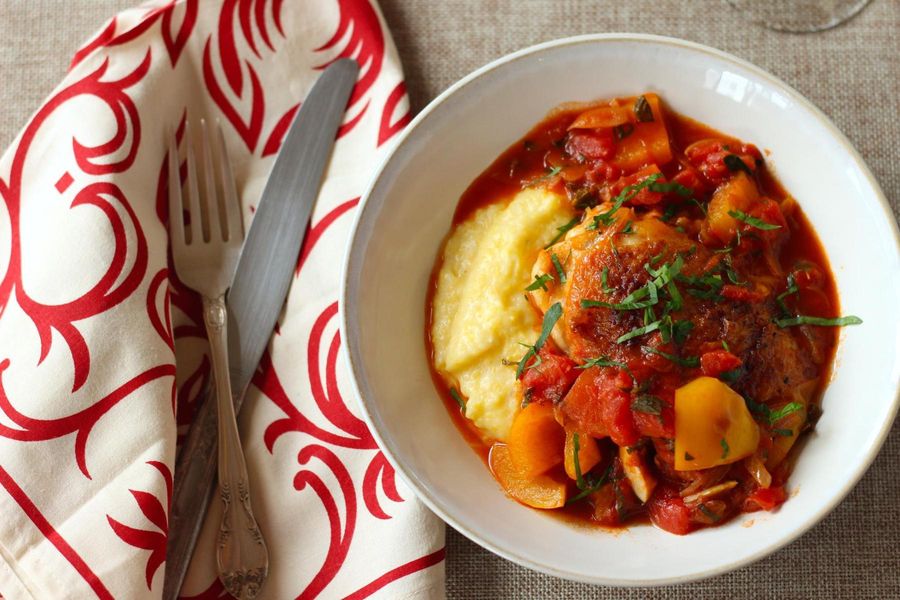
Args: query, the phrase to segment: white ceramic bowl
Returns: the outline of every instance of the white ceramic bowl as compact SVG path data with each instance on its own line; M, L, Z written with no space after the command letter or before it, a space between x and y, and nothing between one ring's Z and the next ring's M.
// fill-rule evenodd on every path
M895 417L900 379L900 257L896 224L884 196L858 154L831 122L795 90L751 64L716 50L680 40L642 35L606 34L565 39L525 49L495 61L453 85L417 116L371 183L358 216L345 264L342 325L347 355L366 419L388 458L421 499L446 522L485 548L527 567L569 579L609 585L652 585L688 581L721 573L755 561L796 539L834 508L862 476L879 449ZM430 380L425 347L425 295L431 269L461 193L481 171L559 103L637 94L657 90L673 109L771 151L768 161L783 184L797 198L824 243L838 285L842 311L862 316L865 324L842 330L834 375L823 400L823 414L789 481L791 497L777 512L742 515L726 525L679 537L649 526L635 526L618 535L567 523L509 500L452 423Z

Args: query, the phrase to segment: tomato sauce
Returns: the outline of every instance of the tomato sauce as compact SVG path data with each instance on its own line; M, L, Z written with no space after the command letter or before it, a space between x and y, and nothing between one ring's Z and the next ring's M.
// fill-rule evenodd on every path
M707 201L723 183L743 170L749 173L761 196L777 203L775 219L783 218L790 234L779 241L777 258L784 273L790 274L800 291L788 298L795 311L822 317L837 317L840 308L833 277L822 245L800 207L789 196L765 164L761 153L754 147L668 109L654 96L647 111L664 123L672 158L655 167L665 182L682 182ZM486 205L509 201L519 190L539 183L566 194L578 209L585 189L603 189L607 200L626 185L638 182L651 160L644 161L637 169L623 150L626 140L641 123L572 130L572 122L581 122L594 106L606 107L606 103L559 107L503 153L465 190L454 213L453 226L460 224ZM611 480L592 494L592 503L576 502L550 512L566 519L610 528L649 521L674 533L684 534L699 527L718 525L747 510L772 510L787 498L783 490L797 447L773 472L771 487L756 483L734 462L728 474L739 482L735 490L699 504L701 512L694 507L687 509L682 496L692 485L683 486L671 472L657 473L658 484L650 501L642 506L634 496L634 486L623 474L622 460L606 458L595 470L594 480L604 467ZM837 328L827 327L794 328L791 335L810 345L817 357L815 384L803 428L796 428L797 435L814 424L822 392L828 380L837 340ZM429 359L435 385L455 426L488 467L493 440L486 439L463 414L443 375L436 371ZM672 460L668 434L657 426L652 435L644 431L642 455L659 464ZM433 357L431 308L442 260L438 258L432 273L426 305L426 349ZM730 153L750 166L736 165L734 157L726 170L714 160L694 159L706 146L713 149L707 156ZM621 119L621 107L636 107L644 96L613 101L613 118ZM678 205L675 213L700 221L706 213L685 203ZM703 373L718 377L721 370L711 365L723 358L704 355ZM596 439L605 457L616 456L617 447L608 439ZM750 292L737 289L733 298L754 301ZM645 361L648 365L666 361L648 354ZM762 241L752 243L765 246L767 234L754 231ZM669 399L677 382L660 395ZM605 494L610 508L604 509L599 498ZM769 452L765 435L760 450ZM715 516L719 504L728 505ZM651 204L660 200L648 193ZM771 436L769 427L761 430Z

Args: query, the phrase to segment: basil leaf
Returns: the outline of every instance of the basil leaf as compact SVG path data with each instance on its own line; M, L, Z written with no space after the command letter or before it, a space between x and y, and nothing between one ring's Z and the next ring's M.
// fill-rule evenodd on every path
M728 458L727 457L730 452L730 448L725 438L720 439L720 444L723 449L723 452L721 456L721 460L722 459Z
M549 274L542 274L535 277L535 281L525 288L526 291L535 291L539 289L548 290L546 283L554 280L553 276Z
M641 395L634 399L631 404L631 409L635 411L653 415L660 416L664 407L663 401L658 397L650 395Z
M857 325L863 322L859 317L853 315L836 318L825 318L803 315L798 315L793 317L780 319L776 319L775 322L779 327L783 328L802 325L810 325L835 327Z
M665 352L652 347L644 347L643 350L652 354L658 355L682 367L693 368L699 367L700 363L699 357L693 356L683 358L676 355Z
M465 411L465 404L460 394L455 387L451 387L449 391L451 396L457 403L462 411Z
M776 302L783 312L785 314L789 315L790 311L784 301L784 298L799 292L799 289L792 274L787 275L787 289L776 297Z
M629 368L625 363L612 360L605 356L590 359L583 364L575 367L577 369L586 369L592 367L614 367L626 370Z
M563 225L557 228L557 234L545 247L545 249L550 247L560 240L566 233L577 225L580 221L580 217L575 217L570 221Z
M543 346L550 335L554 326L562 314L562 306L558 301L548 309L544 315L540 336L533 346L528 346L529 349L518 364L516 374L516 379L520 379L525 370L530 367L527 366L531 358L537 358L538 362L535 366L541 362L538 353Z
M772 429L772 432L777 435L784 437L791 437L795 434L794 433L792 429Z
M791 402L778 409L769 413L768 420L772 424L789 415L802 409L803 409L803 405L797 402Z
M626 123L621 125L615 126L613 129L615 136L617 140L621 140L627 137L633 133L634 129L634 125L631 123Z
M668 193L673 192L682 197L688 198L692 196L694 191L677 182L655 182L648 187L650 191L661 193Z
M642 95L637 98L633 107L633 111L636 119L639 122L653 122L654 120L652 109L645 96Z
M642 190L646 188L658 180L663 175L660 173L653 173L640 182L625 187L615 198L612 206L609 210L594 216L592 224L587 227L592 230L597 229L601 225L609 226L614 220L613 214L626 202L630 200Z
M724 157L723 161L727 168L732 172L744 171L747 175L753 176L753 172L740 157L734 154L729 154Z
M556 269L560 284L565 284L567 280L566 275L558 258L555 253L550 253L551 261L555 268Z
M655 331L660 327L660 320L658 320L641 327L636 328L616 339L616 343L620 344L639 336Z
M535 178L529 181L525 185L525 187L529 187L539 183L542 183L550 180L557 176L561 171L563 167L557 166L548 169L546 174Z
M566 501L565 505L568 505L583 499L595 492L607 483L612 469L612 464L609 466L599 480L593 483L588 483L588 486L578 494L572 498Z
M601 284L602 288L605 293L610 294L614 292L614 290L608 286L608 274L609 270L608 267L604 267L601 273Z
M772 230L781 229L780 225L771 224L738 210L729 210L728 214L732 217L746 223L755 228L762 230Z

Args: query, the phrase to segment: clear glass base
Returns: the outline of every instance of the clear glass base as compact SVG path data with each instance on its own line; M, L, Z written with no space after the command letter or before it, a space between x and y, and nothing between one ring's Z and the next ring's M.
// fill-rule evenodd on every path
M832 28L851 18L862 10L871 0L726 0L729 4L738 10L751 21L774 30L801 33L817 32Z

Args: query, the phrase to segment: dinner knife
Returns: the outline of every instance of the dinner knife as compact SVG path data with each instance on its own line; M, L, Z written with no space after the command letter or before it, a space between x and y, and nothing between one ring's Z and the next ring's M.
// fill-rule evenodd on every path
M235 411L239 410L253 374L268 343L292 281L304 235L351 91L358 75L358 64L353 59L341 59L333 63L322 73L303 103L282 144L256 210L241 253L227 301L229 317L229 368ZM214 487L217 462L216 439L217 421L214 403L204 400L196 416L176 462L173 493L170 513L163 599L177 600L195 546Z

